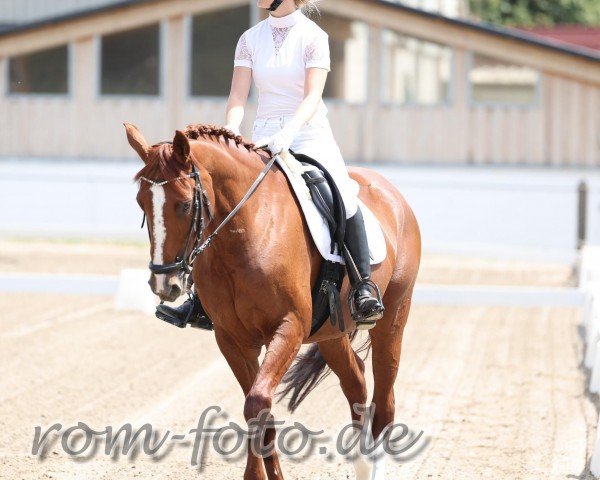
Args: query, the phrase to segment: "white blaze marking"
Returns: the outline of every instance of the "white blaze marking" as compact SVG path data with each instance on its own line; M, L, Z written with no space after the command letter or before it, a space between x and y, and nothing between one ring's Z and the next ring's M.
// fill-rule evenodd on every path
M162 265L164 262L164 256L163 251L166 238L166 231L164 219L164 208L166 201L165 191L163 186L153 185L150 189L152 193L153 211L153 238L154 242L153 263L157 265ZM157 283L157 287L160 290L158 282L164 283L165 275L156 275Z

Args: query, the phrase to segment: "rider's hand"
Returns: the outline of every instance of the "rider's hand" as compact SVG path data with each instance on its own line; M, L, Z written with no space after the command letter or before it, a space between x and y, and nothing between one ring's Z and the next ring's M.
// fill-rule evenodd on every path
M270 150L272 155L277 155L283 152L287 152L293 142L296 132L290 127L286 126L276 134L268 138L263 139L259 141L255 144L257 148L265 146Z
M239 126L228 124L229 125L225 125L224 128L231 131L232 132L237 136L241 135L240 131Z

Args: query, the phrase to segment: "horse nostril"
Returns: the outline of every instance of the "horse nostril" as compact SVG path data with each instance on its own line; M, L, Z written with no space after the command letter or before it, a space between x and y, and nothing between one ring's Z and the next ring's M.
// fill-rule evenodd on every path
M170 291L170 297L173 298L178 298L181 294L181 288L177 285L172 285Z

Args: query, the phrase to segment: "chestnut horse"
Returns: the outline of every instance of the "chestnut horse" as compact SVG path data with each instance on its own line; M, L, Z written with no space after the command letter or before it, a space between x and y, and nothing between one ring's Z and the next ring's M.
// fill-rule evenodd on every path
M345 332L327 322L314 336L310 337L312 317L311 293L322 259L311 237L297 201L283 172L275 165L269 171L252 197L194 262L192 274L195 288L207 313L213 321L216 341L245 394L244 416L248 422L270 409L277 389L283 381L286 385L285 393L293 393L289 408L293 410L323 376L327 366L337 375L354 421L361 422L363 417L352 406L367 405L364 363L351 346L350 333L356 330L347 308L344 304ZM172 142L149 146L134 125L125 124L129 143L146 164L135 178L140 180L137 200L148 220L153 264L175 262L187 242L194 223L192 208L199 183L204 191L203 216L209 218L199 240L206 239L240 201L268 163L270 155L225 129L203 125L189 126L184 132L178 131ZM377 440L393 422L395 410L394 385L398 370L403 334L409 313L412 294L419 266L421 245L419 228L413 212L396 188L379 174L364 168L351 168L351 176L360 184L360 197L380 221L387 244L387 258L373 269L372 276L384 295L385 315L369 333L374 377L372 435ZM249 448L244 479L283 479L275 447L260 457ZM181 272L155 273L151 274L150 287L162 300L173 300L185 290ZM367 470L358 461L357 474L360 479L384 478ZM275 428L264 431L264 445L274 445ZM298 355L302 344L313 344L305 354ZM346 278L341 297L346 298L349 286ZM268 349L261 364L258 359L264 345Z

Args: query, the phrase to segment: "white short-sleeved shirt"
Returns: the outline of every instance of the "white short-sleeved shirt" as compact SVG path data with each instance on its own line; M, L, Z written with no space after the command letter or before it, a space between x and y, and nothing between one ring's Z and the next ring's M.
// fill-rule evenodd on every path
M293 115L304 98L306 68L322 68L330 72L330 57L328 35L314 22L308 18L299 9L283 18L270 16L245 32L238 41L235 57L234 66L252 68L254 81L259 93L257 119ZM327 115L327 109L321 99L317 115Z

